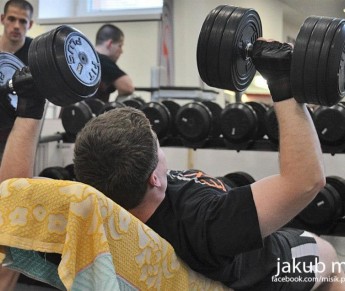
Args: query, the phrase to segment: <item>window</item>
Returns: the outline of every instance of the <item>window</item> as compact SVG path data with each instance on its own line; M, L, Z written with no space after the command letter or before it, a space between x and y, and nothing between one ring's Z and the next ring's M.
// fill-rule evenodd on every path
M117 21L160 20L163 7L163 0L77 0L73 1L69 0L39 0L38 5L38 18L37 22L40 24L51 24L74 23ZM58 10L53 8L57 6Z

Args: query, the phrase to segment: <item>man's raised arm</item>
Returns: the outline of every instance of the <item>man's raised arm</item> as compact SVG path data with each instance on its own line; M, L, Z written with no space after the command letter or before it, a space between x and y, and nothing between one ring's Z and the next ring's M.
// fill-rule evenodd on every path
M305 105L297 103L292 97L290 86L290 64L292 49L291 45L284 43L263 41L259 40L255 44L253 50L253 61L257 69L267 81L273 100L279 126L280 174L257 181L251 186L259 220L262 237L266 236L283 226L287 223L309 204L325 184L325 179L321 147L318 138L312 119Z

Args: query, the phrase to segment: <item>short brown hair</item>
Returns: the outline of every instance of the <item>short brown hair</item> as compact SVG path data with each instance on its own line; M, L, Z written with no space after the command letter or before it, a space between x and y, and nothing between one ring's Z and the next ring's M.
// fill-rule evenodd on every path
M96 34L96 45L99 45L110 39L115 43L120 41L124 36L124 34L121 29L114 25L110 24L103 24L99 29Z
M74 163L76 177L80 181L93 186L117 203L126 209L131 209L139 205L143 198L146 192L148 179L158 163L158 151L157 138L153 132L149 121L142 111L136 109L131 107L124 107L111 110L89 121L76 138L74 153Z
M32 18L33 14L33 7L28 1L24 0L10 0L8 1L7 1L4 7L4 14L6 14L10 6L15 6L20 8L21 9L25 10L30 11L30 18Z

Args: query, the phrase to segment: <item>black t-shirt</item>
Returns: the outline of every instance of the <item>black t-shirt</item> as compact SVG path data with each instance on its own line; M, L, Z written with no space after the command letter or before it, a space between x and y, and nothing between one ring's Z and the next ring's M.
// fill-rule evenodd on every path
M99 53L98 54L100 60L101 70L101 83L97 92L96 97L104 101L105 102L107 102L109 98L109 94L115 91L116 89L114 85L114 81L123 76L127 74L119 68L116 63L107 56Z
M13 54L17 57L26 65L28 65L28 53L30 45L33 39L29 37L26 37L25 40L24 45L16 52Z
M210 278L223 282L228 282L237 279L234 273L233 259L235 255L262 247L262 241L257 214L250 186L241 187L229 190L223 182L211 177L200 171L194 170L186 171L168 171L168 185L165 198L154 213L146 223L150 227L169 242L174 248L178 256L184 260L192 269L205 275Z
M0 104L0 114L2 115L2 119L1 120L3 128L0 129L0 145L0 158L1 159L3 153L4 145L6 142L14 122L14 118L13 114L7 115L8 110L7 105L8 104ZM24 45L16 52L13 54L17 57L26 65L28 65L28 55L29 47L33 39L29 37L26 37L25 40Z

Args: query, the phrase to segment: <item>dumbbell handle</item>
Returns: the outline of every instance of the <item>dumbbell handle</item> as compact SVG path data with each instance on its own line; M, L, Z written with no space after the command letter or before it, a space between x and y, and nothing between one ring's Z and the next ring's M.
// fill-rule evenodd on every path
M253 44L251 43L246 43L242 49L243 54L242 52L243 57L245 60L249 58L252 58L253 48ZM291 59L290 55L289 57L285 57L288 58L289 60ZM293 51L292 52L293 54Z
M17 75L18 69L15 73L12 78L7 81L4 85L0 86L0 93L1 95L8 94L12 94L21 96L21 93L25 92L29 92L36 91L36 90L32 75L28 67L23 67Z

